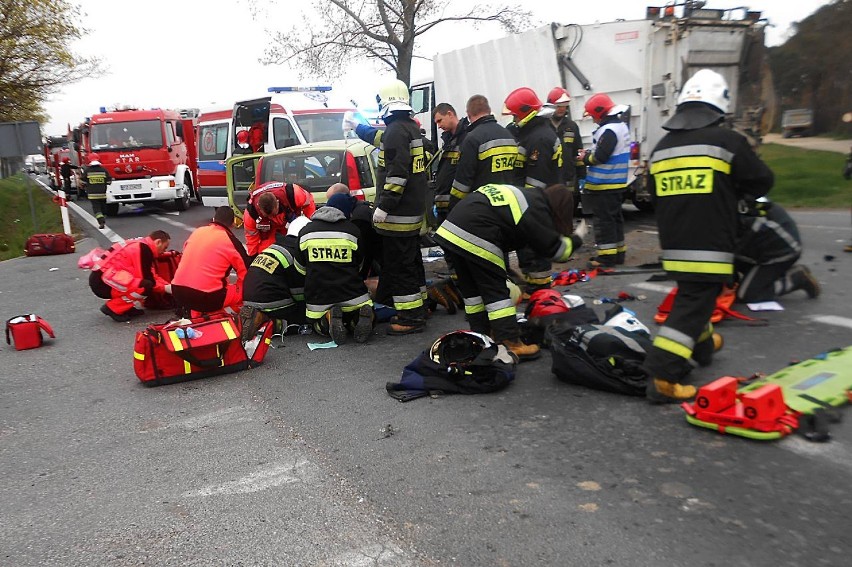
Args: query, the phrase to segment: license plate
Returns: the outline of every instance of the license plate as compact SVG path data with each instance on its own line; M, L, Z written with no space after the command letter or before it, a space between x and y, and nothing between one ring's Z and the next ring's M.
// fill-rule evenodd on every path
M135 190L139 190L142 188L142 184L126 184L122 185L122 190L131 191Z

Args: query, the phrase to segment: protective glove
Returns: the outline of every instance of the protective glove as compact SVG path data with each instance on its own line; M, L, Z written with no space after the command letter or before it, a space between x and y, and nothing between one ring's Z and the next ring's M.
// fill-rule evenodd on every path
M388 213L379 208L376 208L373 214L372 220L374 225L376 224L383 223L387 219Z
M585 219L581 219L577 226L574 230L573 234L584 240L588 234L589 230L588 224Z
M348 111L344 114L342 126L344 133L355 130L359 123L355 118L353 111Z

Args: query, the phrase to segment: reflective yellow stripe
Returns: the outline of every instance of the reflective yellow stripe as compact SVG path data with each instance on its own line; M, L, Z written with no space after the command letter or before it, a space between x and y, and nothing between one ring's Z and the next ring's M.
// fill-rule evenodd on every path
M406 302L399 302L401 303L394 302L394 308L398 310L406 310L415 309L423 306L423 302L422 298L415 299L417 300Z
M404 187L399 185L394 184L386 183L384 187L384 190L390 191L396 193L402 194L404 190Z
M176 352L184 349L183 345L179 337L177 336L176 331L172 330L167 333L168 337L172 344Z
M663 260L663 269L667 271L690 273L729 275L734 274L734 268L733 264L716 263L696 262L683 261Z
M466 197L468 193L460 191L454 187L450 190L450 195L455 197L459 199L462 199Z
M402 232L419 231L423 221L415 223L389 223L387 222L375 223L375 228L396 232Z
M692 354L692 350L689 348L673 340L658 335L653 342L653 346L687 360L691 358Z
M223 321L221 324L225 332L225 333L229 340L234 340L237 336L232 325L229 321Z
M145 360L145 355L136 351L134 351L134 358L138 360L143 361Z
M627 187L627 183L607 184L595 185L588 183L583 187L587 190L597 191L598 190L603 190L622 189Z
M475 305L465 305L465 314L474 314L484 312L485 308L484 304L480 303Z
M184 370L185 374L190 374L192 370L191 369L191 364L187 361L183 360L184 366Z
M505 265L503 257L495 254L480 247L476 246L445 229L441 225L435 233L468 252L505 269Z
M516 317L516 309L513 305L512 307L508 307L491 312L488 313L488 319L493 320L508 317Z
M485 151L479 152L478 157L479 160L483 160L494 156L505 155L517 155L518 152L517 147L506 145L508 146L497 146L489 149Z
M727 174L730 174L731 168L731 164L721 159L705 156L691 156L687 157L682 157L665 159L651 163L650 171L652 175L677 169L698 168L707 168Z

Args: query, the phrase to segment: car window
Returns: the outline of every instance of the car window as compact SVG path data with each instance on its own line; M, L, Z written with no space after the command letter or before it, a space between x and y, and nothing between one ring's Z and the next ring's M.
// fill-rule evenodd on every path
M273 118L273 138L276 149L281 149L300 144L292 124L287 118Z
M314 114L299 114L295 115L296 122L304 137L308 143L332 140L340 140L344 138L344 133L342 129L343 113L331 112L325 112Z
M199 127L198 139L200 140L199 149L199 160L225 160L227 153L227 148L229 125L228 123L220 123L218 124L207 124Z

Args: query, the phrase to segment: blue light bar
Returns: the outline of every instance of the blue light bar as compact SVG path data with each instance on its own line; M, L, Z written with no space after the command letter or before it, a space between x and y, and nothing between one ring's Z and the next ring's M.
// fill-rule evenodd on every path
M327 92L333 89L331 86L300 87L299 87L269 87L268 92L278 93L287 92Z

